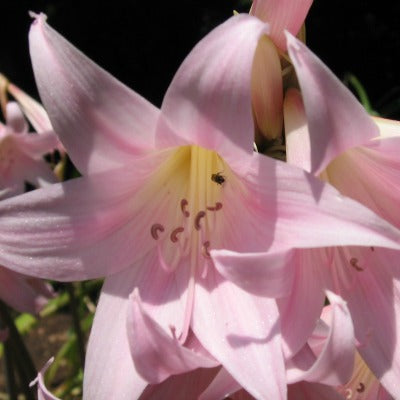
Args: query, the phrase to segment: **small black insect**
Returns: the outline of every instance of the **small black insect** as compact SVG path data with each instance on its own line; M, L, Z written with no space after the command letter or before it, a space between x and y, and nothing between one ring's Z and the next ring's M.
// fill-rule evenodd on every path
M219 172L215 174L212 174L211 176L211 180L216 183L220 185L222 185L225 181L225 176L224 176Z

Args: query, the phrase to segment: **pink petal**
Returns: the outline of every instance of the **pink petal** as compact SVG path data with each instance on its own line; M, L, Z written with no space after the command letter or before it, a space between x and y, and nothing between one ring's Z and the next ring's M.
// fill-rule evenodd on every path
M7 115L6 122L8 127L12 129L13 132L18 133L25 133L28 129L28 125L22 112L20 108L16 102L8 102L6 108L6 117Z
M257 125L261 133L269 140L279 138L282 132L283 118L282 112L283 100L282 74L280 59L276 48L270 38L264 35L259 40L255 53L253 65L251 84L253 110Z
M226 278L245 290L257 295L273 298L287 296L292 289L295 270L291 262L292 256L291 252L281 253L238 253L226 250L212 250L211 255L215 266L219 273Z
M154 148L154 133L159 113L157 109L137 94L126 87L90 60L45 23L45 16L41 13L33 22L30 34L30 48L34 72L41 97L48 113L52 124L77 168L84 174L90 171L99 171L122 165L134 157Z
M168 333L159 326L149 315L144 312L139 295L138 291L136 288L129 300L127 324L128 336L130 343L131 354L135 364L136 369L144 379L150 383L160 383L171 375L180 374L202 367L209 368L218 366L218 363L211 359L198 354L180 344L177 338L173 336L171 330Z
M199 396L208 385L217 372L219 368L198 368L200 369L183 374L173 376L161 383L156 385L149 385L140 397L139 400L167 400L165 399L182 400L197 399Z
M40 133L50 131L53 129L50 122L46 112L41 104L36 101L12 83L9 83L8 90L18 102L22 109L24 114L29 121L37 132Z
M351 93L315 55L302 43L287 32L287 41L289 54L296 71L300 86L307 116L311 147L311 172L318 175L337 155L350 148L361 145L379 134L377 126Z
M17 273L0 266L0 298L12 307L21 312L37 313L42 306L48 301L42 296L29 284L28 277Z
M360 202L396 226L400 228L400 214L397 207L400 203L400 136L395 137L383 137L372 141L362 148L357 148L349 150L336 159L328 166L327 171L329 178L329 182L346 195Z
M286 159L289 164L294 165L307 171L311 171L311 148L309 130L308 132L307 118L300 92L296 89L289 89L286 93L284 101L284 117L286 146Z
M0 263L18 272L59 280L68 280L85 279L107 275L129 267L156 245L150 234L152 218L161 218L164 214L164 208L161 203L149 202L149 197L155 199L154 188L144 194L137 189L143 187L143 180L154 167L151 162L146 167L142 164L105 172L89 177L83 177L30 192L3 202L0 207L0 240L1 246Z
M274 40L275 44L283 50L286 50L286 42L284 33L284 29L296 36L304 21L313 0L254 0L250 12L251 15L253 15L270 24L271 30L270 36Z
M391 120L378 117L373 117L373 119L378 126L380 132L380 136L385 137L399 136L400 134L400 121Z
M132 279L123 271L122 276L127 283L124 288L120 274L106 280L99 300L88 344L86 357L83 392L85 400L134 399L139 398L148 383L142 379L136 370L131 357L128 336L126 331L128 300L128 292L133 286Z
M338 296L330 292L326 293L332 307L332 320L330 326L330 331L323 349L314 363L308 370L304 371L298 370L299 371L292 370L288 372L288 382L292 383L303 380L332 385L337 385L345 383L350 379L353 369L355 352L354 333L353 326L350 315L345 302Z
M20 149L20 150L31 157L41 157L45 154L50 152L56 149L59 145L58 138L53 131L47 131L40 134L28 134L14 135L13 139Z
M129 310L129 296L136 286L142 294L143 308L165 330L175 327L178 336L183 324L185 304L187 294L176 274L164 272L157 263L157 258L155 254L149 254L131 267L107 278L103 287L89 341L85 370L84 391L85 399L107 400L111 398L125 398L129 399L138 398L147 384L139 374L132 359L127 326ZM102 364L107 368L98 368Z
M345 258L337 251L335 255L335 268L347 271L347 276L342 272L334 284L342 296L346 300L354 322L356 338L360 343L358 350L368 366L386 389L395 398L399 395L400 367L400 324L398 316L400 312L400 281L399 252L376 248L372 249L348 248L349 255ZM358 269L350 268L350 272L347 263L350 257L356 260Z
M217 150L231 165L244 162L238 159L244 154L251 155L252 149L254 127L252 114L250 89L252 67L255 50L260 36L267 30L267 26L255 18L243 15L239 15L231 18L215 29L197 44L178 70L165 96L162 106L162 110L176 136L167 137L165 133L165 126L158 134L158 141L168 146L186 144L195 144L210 149Z
M60 399L54 396L46 387L44 381L44 375L46 371L53 362L54 361L54 357L52 357L45 365L40 371L36 379L30 383L30 387L34 386L36 383L38 386L38 400L60 400Z
M232 229L227 234L233 242L236 237L240 237L240 241L233 250L248 252L252 251L259 252L266 251L283 252L293 248L322 247L340 245L349 245L378 246L399 248L399 231L359 203L342 195L330 185L324 183L299 169L261 155L254 153L252 165L242 174L246 189L236 192L236 203L241 205L231 217L226 210L227 224L231 223ZM236 206L233 200L228 208ZM264 224L258 224L261 219Z
M323 279L324 269L328 267L329 263L325 255L324 249L303 249L294 251L291 267L294 269L294 284L290 293L287 297L279 298L277 301L281 316L281 331L284 353L286 358L289 358L299 351L309 338L313 331L325 301L325 294L323 288Z
M285 399L286 386L283 359L279 331L279 317L277 308L274 300L253 296L222 278L215 270L210 270L203 283L196 286L192 326L194 333L202 344L223 366L242 387L258 399Z

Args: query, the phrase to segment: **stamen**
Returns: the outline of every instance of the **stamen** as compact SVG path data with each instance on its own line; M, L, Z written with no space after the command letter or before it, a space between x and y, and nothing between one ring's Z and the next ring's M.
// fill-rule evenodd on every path
M372 245L370 248L371 251L374 251L375 249Z
M358 388L355 390L359 393L361 393L365 391L365 385L361 382L360 381Z
M200 222L201 218L202 218L206 215L205 211L199 211L196 216L194 223L195 229L199 231L201 230Z
M358 259L356 258L351 258L350 261L350 265L358 271L363 271L363 268L358 265Z
M182 199L180 203L181 209L182 212L185 217L188 218L190 216L190 212L186 210L187 204L188 206L188 201L186 199Z
M170 235L170 240L174 243L175 243L179 240L178 239L177 235L185 230L184 229L183 227L179 227L175 229L174 229Z
M155 223L157 224L153 224L151 228L151 237L152 235L153 239L158 240L159 238L158 232L164 232L165 229L164 228L161 224Z
M348 387L345 391L345 398L347 399L351 399L352 397L352 390L349 388Z
M159 245L157 245L157 250L159 262L161 267L165 272L170 273L174 271L174 268L168 266L165 261L162 255L161 250L161 246Z
M210 243L210 241L207 241L203 243L202 249L202 253L204 257L209 259L210 258L211 258L209 251Z

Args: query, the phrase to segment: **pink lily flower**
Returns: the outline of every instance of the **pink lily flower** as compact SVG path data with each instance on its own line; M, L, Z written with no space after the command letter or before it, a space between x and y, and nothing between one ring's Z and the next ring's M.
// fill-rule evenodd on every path
M38 186L56 182L57 180L50 167L42 158L43 154L52 151L59 141L53 132L44 132L40 135L28 133L28 126L19 106L14 101L6 104L6 125L0 123L0 199L7 198L24 192L26 182ZM0 265L0 299L19 311L24 312L37 313L54 294L46 283L8 269Z
M221 364L237 382L256 398L286 399L285 362L280 334L281 316L274 297L288 296L294 277L292 266L286 268L285 257L289 249L346 245L399 247L400 232L371 211L300 169L253 152L253 123L251 103L251 71L256 47L261 36L268 31L268 26L256 18L245 15L233 17L210 33L193 49L176 74L166 94L160 110L116 80L86 57L46 24L44 15L36 16L30 34L31 57L39 90L51 122L73 161L82 174L81 178L50 186L3 202L0 206L0 261L16 271L58 280L88 279L106 275L89 342L85 369L84 398L107 399L137 398L149 384L158 384L171 376L186 373L201 367L211 369ZM234 269L247 269L246 277L240 285L235 284ZM375 126L367 119L364 128L375 133ZM259 272L268 269L268 278Z
M20 108L16 102L9 102L6 107L6 123L5 125L0 122L0 199L7 198L25 192L25 182L27 182L34 186L42 186L51 183L57 182L56 177L49 166L42 157L45 154L52 151L56 148L58 141L57 136L51 131L34 134L28 133L28 125Z
M400 136L399 123L370 118L351 94L318 58L299 41L287 33L288 51L299 81L301 92L291 89L286 94L284 102L284 113L287 159L288 163L302 168L334 186L344 195L352 198L372 210L395 226L400 227L398 208L400 203L399 179L400 165L398 158L400 147ZM398 252L373 246L369 247L347 246L340 242L340 247L313 249L294 249L289 258L296 271L290 296L277 299L282 316L281 329L286 357L296 354L312 331L323 306L326 287L346 300L354 323L356 339L363 344L358 350L368 366L386 389L395 398L400 396L399 386L400 374L399 276ZM213 253L214 260L221 258L225 272L219 270L225 277L229 277L241 286L240 280L248 277L248 270L242 267L243 256L237 256L237 268L233 268L231 258L225 259L225 254ZM258 282L268 278L268 268L259 268Z

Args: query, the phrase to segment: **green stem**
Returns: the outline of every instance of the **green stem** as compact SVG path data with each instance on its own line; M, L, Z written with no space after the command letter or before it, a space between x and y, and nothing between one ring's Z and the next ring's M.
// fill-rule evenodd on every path
M37 376L36 369L28 351L16 327L12 318L9 313L6 305L0 301L0 318L9 331L9 339L6 341L12 356L20 378L20 382L27 400L34 400L34 396L28 384Z
M84 368L85 358L84 335L81 326L79 317L78 306L75 295L74 291L74 287L72 283L67 283L66 285L70 300L70 308L73 321L74 329L76 334L79 356L81 364L82 369Z

